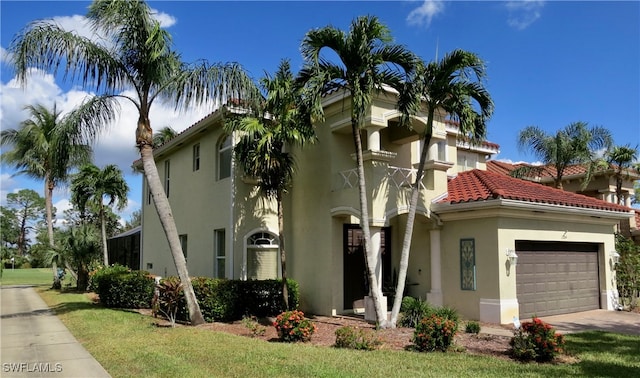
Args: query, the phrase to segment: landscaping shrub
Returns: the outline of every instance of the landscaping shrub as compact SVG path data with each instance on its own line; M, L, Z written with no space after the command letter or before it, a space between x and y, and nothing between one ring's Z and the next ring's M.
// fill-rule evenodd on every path
M266 332L266 328L258 323L257 318L253 316L246 316L242 318L242 322L245 327L251 331L251 335L252 337L263 336Z
M155 284L154 280L147 272L139 271L133 271L123 267L115 266L103 270L98 274L93 277L94 285L97 283L96 293L98 294L101 302L105 307L126 308L150 308L153 297Z
M161 280L157 288L157 292L154 296L154 302L152 308L155 315L159 313L165 316L170 322L172 326L175 326L181 298L183 297L182 284L177 277L170 277L169 279Z
M191 280L197 300L204 318L207 322L240 320L245 316L265 317L277 315L286 310L282 302L281 280L249 281L218 279L203 277L196 277ZM298 307L298 282L288 279L290 310ZM182 290L180 290L180 297L178 301L178 309L176 313L176 319L188 322L188 311ZM167 311L160 300L159 314ZM179 283L179 278L174 276L164 280L175 280Z
M620 305L624 308L630 310L634 310L638 305L640 301L640 246L636 244L631 240L617 233L616 238L616 250L620 255L619 262L615 265L617 287L619 295Z
M518 360L526 361L535 360L539 362L546 362L551 361L561 352L564 345L564 339L562 335L558 334L552 326L534 317L531 322L524 322L519 329L514 332L514 336L510 341L511 351L511 355Z
M382 344L381 338L372 330L367 330L355 327L345 326L335 330L336 340L335 347L340 348L344 348L360 350L374 350L379 348Z
M305 319L303 311L294 310L292 311L286 311L278 315L273 324L281 341L290 342L296 342L300 341L302 342L309 341L311 337L316 330L316 326L309 319Z
M404 297L402 301L401 308L401 315L399 321L399 326L406 327L415 328L421 319L430 315L433 310L428 302L416 298L410 297Z
M451 346L458 327L457 322L443 317L433 314L420 320L415 329L413 339L412 341L417 351L432 351L439 350L444 352Z
M131 269L127 267L117 264L107 267L99 267L89 273L89 281L88 290L97 293L99 284L101 279L105 276L114 274L127 273L131 271Z
M466 324L465 331L466 333L479 334L481 328L480 324L476 321L468 321Z

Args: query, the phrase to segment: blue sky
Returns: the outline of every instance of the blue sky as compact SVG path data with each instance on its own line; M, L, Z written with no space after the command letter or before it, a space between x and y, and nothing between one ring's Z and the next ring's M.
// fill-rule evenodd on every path
M396 42L404 45L427 61L457 48L475 52L486 61L488 76L487 86L497 107L488 127L488 139L502 146L496 160L532 161L533 157L516 149L515 142L518 131L529 125L536 125L551 133L575 121L583 121L611 129L616 144L640 145L640 2L578 2L534 1L502 2L374 1L294 2L150 1L150 5L173 36L174 47L188 63L202 58L214 62L239 61L257 80L265 71L273 72L282 58L290 58L294 71L301 67L300 42L309 29L331 25L346 30L354 17L367 14L376 15L390 28ZM68 29L85 30L81 20L90 2L78 1L1 1L0 5L0 45L2 49L2 64L0 68L1 128L14 128L27 116L22 110L24 105L39 102L50 105L55 101L60 109L69 110L87 94L80 88L73 88L50 75L34 75L25 91L16 87L12 70L6 63L6 50L15 34L31 20L53 18ZM140 207L142 176L129 174L131 162L137 157L134 142L135 119L125 106L119 121L95 145L96 165L119 164L132 188L128 208L122 215L126 220L132 211ZM178 130L183 130L207 113L209 109L196 109L189 114L178 114L155 103L151 116L152 126L157 129L169 125ZM29 187L42 193L42 183L14 175L10 167L1 167L0 202L4 204L6 193ZM56 191L54 201L60 213L67 205L68 194L64 189Z

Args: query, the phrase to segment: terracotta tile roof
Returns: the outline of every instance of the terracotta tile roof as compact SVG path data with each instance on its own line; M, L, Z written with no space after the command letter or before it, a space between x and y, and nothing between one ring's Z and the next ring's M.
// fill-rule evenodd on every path
M459 174L448 182L448 195L439 202L454 204L468 202L481 201L500 198L534 203L549 204L600 210L623 212L630 212L629 208L582 195L564 191L497 173L479 170L471 170Z
M640 229L640 210L635 210L634 208L635 218L635 227L636 229Z
M507 175L513 170L522 166L535 166L527 163L520 163L514 164L493 160L491 160L486 163L487 170L491 172ZM541 179L551 179L557 175L557 169L552 165L541 166L540 170L536 172L535 177L529 176L528 179L532 179L536 178ZM586 164L574 164L566 167L563 173L563 177L582 175L586 174L588 167ZM611 165L606 169L600 168L595 171L595 175L601 172L612 172L616 167L615 165ZM625 170L632 177L639 175L632 170Z

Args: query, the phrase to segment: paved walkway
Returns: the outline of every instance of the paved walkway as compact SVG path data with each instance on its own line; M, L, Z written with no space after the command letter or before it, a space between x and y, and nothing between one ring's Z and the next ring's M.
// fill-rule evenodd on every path
M0 286L1 303L0 312L0 337L1 341L0 360L0 377L11 377L111 377L106 371L73 336L64 325L49 309L32 287L28 286Z
M640 335L640 314L622 311L611 311L599 309L601 310L596 310L560 315L541 317L541 320L552 325L557 331L563 334L573 333L594 330L633 335ZM513 328L505 327L496 325L495 327L482 327L481 333L504 336L513 336ZM521 321L527 321L531 319L521 319Z

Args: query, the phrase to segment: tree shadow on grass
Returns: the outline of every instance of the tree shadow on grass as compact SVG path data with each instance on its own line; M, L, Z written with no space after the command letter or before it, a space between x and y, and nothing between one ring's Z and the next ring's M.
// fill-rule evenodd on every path
M636 376L640 367L638 356L640 356L640 337L636 336L614 334L601 331L591 331L570 335L567 340L566 348L569 353L579 355L582 360L578 365L585 376L618 377L626 377ZM592 359L588 354L599 354L597 358ZM609 359L607 355L615 356L615 361Z

